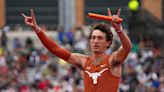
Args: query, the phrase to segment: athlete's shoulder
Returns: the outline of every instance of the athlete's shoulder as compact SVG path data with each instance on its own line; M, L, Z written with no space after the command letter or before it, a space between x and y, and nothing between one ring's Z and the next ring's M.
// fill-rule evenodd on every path
M79 62L82 67L84 68L85 65L89 57L89 56L82 54L77 53L73 53L71 54L72 58L75 58L73 59L77 61L75 62Z
M89 58L89 56L82 54L76 53L72 53L72 57L73 56L77 58L85 58L83 59L88 58Z

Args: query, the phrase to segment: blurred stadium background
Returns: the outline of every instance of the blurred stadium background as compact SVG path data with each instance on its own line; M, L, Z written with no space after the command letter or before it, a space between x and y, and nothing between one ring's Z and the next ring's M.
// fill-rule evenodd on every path
M77 53L89 54L88 37L90 26L94 23L99 22L102 20L89 19L86 15L90 12L102 14L107 15L107 8L111 9L112 13L116 13L119 8L122 8L121 16L124 20L122 24L130 38L133 44L133 47L123 67L123 73L118 92L164 92L164 4L163 0L0 0L0 92L83 92L83 83L82 78L78 69L74 66L69 65L62 60L56 57L47 51L40 42L35 33L31 31L31 29L24 24L23 16L22 18L21 14L23 11L26 15L30 15L30 9L34 9L36 16L37 21L40 26L46 31L47 35L60 44L63 47ZM111 47L106 53L110 53L116 50L120 44L117 36L114 32L115 37L113 43Z

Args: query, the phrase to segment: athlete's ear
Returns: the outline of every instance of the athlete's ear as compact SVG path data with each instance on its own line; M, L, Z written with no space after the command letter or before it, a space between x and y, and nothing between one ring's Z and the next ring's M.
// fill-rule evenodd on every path
M110 45L112 44L112 41L107 41L106 46L107 48L111 46Z

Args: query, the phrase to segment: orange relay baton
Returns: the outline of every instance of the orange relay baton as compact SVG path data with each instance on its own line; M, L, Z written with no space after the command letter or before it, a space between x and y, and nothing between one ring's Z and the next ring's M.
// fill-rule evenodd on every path
M112 21L112 17L104 15L97 14L93 13L88 13L88 17L92 18L105 20L110 21ZM116 21L119 23L120 23L124 20L121 18L120 18Z

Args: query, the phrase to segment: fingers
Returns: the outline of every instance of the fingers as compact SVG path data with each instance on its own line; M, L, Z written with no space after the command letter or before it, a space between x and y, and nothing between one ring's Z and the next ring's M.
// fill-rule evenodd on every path
M120 17L121 11L121 9L119 9L117 13L117 16Z
M118 16L117 15L113 15L112 18L112 22L117 23L118 19Z
M121 12L121 9L119 9L117 13L117 15L113 15L112 18L112 22L118 24L118 20L120 16Z
M31 9L31 14L32 20L35 26L36 23L35 22L35 15L33 9Z
M31 17L34 18L35 16L33 9L31 9Z
M30 23L28 19L26 19L24 20L25 24L26 24L30 26L33 26L32 23Z
M20 14L25 18L28 17L23 13Z
M111 16L111 11L109 7L108 10L108 16Z
M35 15L33 9L31 9L31 16L27 16L23 13L20 14L24 17L24 20L25 24L26 24L32 27L36 26Z
M24 21L28 26L29 24L29 20L31 20L31 18L27 16L23 13L20 14L25 18Z
M31 19L31 17L29 16L27 16L23 13L20 14L25 18L25 20Z

